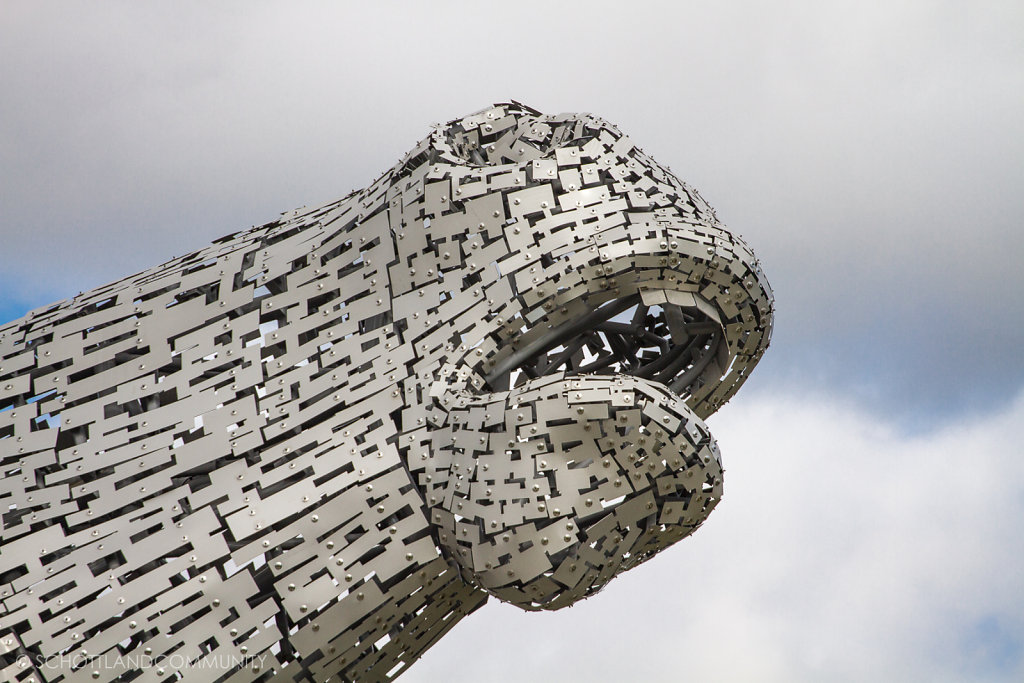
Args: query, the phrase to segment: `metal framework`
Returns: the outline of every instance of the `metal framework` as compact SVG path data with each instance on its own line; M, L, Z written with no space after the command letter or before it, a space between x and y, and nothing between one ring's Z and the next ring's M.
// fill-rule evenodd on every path
M735 393L769 345L773 296L757 261L743 241L726 230L700 196L602 119L582 114L547 116L514 102L501 104L440 126L374 183L330 205L289 212L273 223L223 237L209 247L0 325L0 679L22 683L127 680L251 681L275 675L294 681L385 680L398 675L490 594L526 609L557 609L593 594L615 576L696 530L722 496L719 450L702 421Z

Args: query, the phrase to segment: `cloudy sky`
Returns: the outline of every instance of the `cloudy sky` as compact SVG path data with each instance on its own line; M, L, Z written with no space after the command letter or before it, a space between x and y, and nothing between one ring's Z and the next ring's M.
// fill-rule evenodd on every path
M372 3L5 2L0 10L0 314L3 321L152 265L301 205L316 206L369 183L437 123L513 97L545 112L592 111L619 125L638 144L697 188L760 256L775 290L778 310L773 345L746 388L710 422L728 467L725 501L696 536L615 582L602 594L566 611L538 616L493 603L460 625L405 676L404 681L636 680L757 680L1024 680L1024 465L1018 435L1024 426L1024 49L1024 4L1009 2L522 2L509 3Z

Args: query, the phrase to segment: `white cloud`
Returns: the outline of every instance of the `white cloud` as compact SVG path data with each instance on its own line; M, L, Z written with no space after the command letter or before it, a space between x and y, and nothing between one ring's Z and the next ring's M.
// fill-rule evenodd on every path
M764 394L744 397L711 421L727 466L725 499L701 531L663 555L613 581L604 593L562 612L535 614L492 602L460 624L402 679L413 681L671 681L1024 680L1024 464L1017 435L1024 422L1024 394L1001 413L952 425L927 435L906 436L837 401L810 396L771 396Z

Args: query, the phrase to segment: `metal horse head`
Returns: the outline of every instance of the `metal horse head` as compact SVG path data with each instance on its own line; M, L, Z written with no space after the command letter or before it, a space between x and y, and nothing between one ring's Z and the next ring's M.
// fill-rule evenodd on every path
M700 196L603 120L589 115L546 116L519 104L505 103L440 126L373 184L337 202L219 239L212 246L0 326L0 501L3 505L0 557L0 667L9 680L250 680L279 673L297 680L381 680L395 677L490 594L525 609L555 609L574 603L698 528L722 496L719 452L703 421L737 391L768 345L772 322L772 293L751 250L721 224Z

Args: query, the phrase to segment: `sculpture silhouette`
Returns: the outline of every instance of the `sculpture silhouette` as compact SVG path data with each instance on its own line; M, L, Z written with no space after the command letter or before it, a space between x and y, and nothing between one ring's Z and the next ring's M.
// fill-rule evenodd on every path
M381 680L395 677L490 594L526 609L557 609L591 595L615 576L696 530L722 496L719 452L702 421L735 393L769 344L772 295L755 257L696 193L601 119L587 115L546 116L516 103L499 105L437 127L401 161L366 188L321 208L294 211L267 225L220 238L209 247L0 326L0 500L2 504L0 670L11 681L145 680L251 680L277 674L292 680Z

